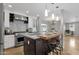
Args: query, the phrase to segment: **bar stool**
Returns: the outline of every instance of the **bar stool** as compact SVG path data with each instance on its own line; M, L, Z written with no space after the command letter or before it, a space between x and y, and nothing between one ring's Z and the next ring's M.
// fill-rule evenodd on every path
M58 51L56 49L56 44L49 43L48 45L49 49L49 52L53 52L53 54L57 54L58 56Z
M56 53L54 54L58 54L58 51L56 49L57 45L56 44L56 38L51 38L51 39L48 43L48 48L49 52L53 52L53 54Z
M62 50L62 46L60 42L59 40L59 42L57 41L55 50L59 53L58 54L62 55L61 54Z
M60 43L60 40L58 36L57 38L53 38L53 41L51 42L49 42L48 46L50 53L52 50L53 54L58 54L56 55L60 54L61 56L62 47Z
M56 46L55 50L56 50L60 53L57 53L61 55L63 50L63 48L60 41L61 41L61 36L59 36L59 37L56 41Z

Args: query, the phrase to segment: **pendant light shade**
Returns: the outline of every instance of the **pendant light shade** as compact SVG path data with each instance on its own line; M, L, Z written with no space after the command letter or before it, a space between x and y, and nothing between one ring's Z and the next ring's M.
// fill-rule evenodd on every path
M45 16L48 16L48 13L47 4L45 4Z
M59 17L57 15L56 20L57 21L59 21Z
M45 16L48 16L48 11L49 10L45 9Z
M52 20L56 19L55 18L54 14L52 14Z

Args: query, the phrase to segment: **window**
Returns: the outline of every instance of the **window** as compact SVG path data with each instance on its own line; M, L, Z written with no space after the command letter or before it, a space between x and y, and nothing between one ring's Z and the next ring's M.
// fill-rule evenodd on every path
M71 31L75 31L75 24L69 24L69 30Z

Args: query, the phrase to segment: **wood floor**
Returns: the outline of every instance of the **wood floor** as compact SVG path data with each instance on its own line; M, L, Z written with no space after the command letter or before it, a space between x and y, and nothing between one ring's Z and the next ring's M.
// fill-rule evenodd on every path
M77 36L65 36L64 39L64 48L62 54L63 55L79 55L79 37ZM23 55L24 54L23 51L23 46L15 48L13 48L4 50L4 54L7 55Z
M64 49L63 53L66 55L79 55L79 36L66 36L64 40Z
M20 47L12 48L4 50L4 54L7 55L24 55L23 46Z

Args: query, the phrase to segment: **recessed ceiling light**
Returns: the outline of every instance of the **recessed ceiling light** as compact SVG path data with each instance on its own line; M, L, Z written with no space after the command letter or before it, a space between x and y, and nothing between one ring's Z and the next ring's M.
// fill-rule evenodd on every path
M26 11L26 13L29 13L29 11Z
M12 6L13 5L9 5L7 6L11 8Z
M39 16L39 14L36 15Z

